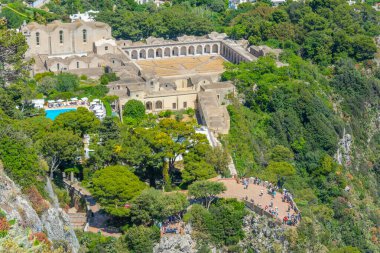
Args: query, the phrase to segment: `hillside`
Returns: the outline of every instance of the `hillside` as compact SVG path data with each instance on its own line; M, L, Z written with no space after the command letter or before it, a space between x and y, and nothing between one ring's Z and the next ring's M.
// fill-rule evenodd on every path
M0 17L0 252L5 249L35 252L190 252L317 252L380 252L380 76L379 55L380 13L366 3L350 5L344 0L318 0L303 2L289 2L274 8L269 1L241 4L237 10L229 9L225 0L174 0L158 7L152 3L139 5L132 0L103 0L99 1L53 0L41 9L32 9L17 1L2 9ZM138 42L152 36L170 39L185 35L201 36L216 31L227 34L230 39L241 40L252 46L268 46L279 49L279 56L270 53L251 62L225 63L221 81L228 81L236 87L236 93L228 96L227 108L230 119L230 129L228 134L218 136L221 146L209 145L208 136L199 133L198 111L190 107L185 110L163 110L158 113L148 113L147 105L136 97L123 105L123 114L117 111L118 96L107 96L109 82L124 81L105 67L99 80L58 70L30 76L33 61L26 61L25 56L28 46L24 35L14 30L25 21L45 23L54 19L68 20L68 15L91 9L100 11L95 20L110 24L114 38ZM47 105L42 109L35 108L30 101L35 98L65 102L73 99L102 100L108 109L107 117L100 119L89 110L79 107L59 115L53 120L46 117ZM88 226L93 226L95 233L72 230L66 213L69 209L88 213ZM75 183L86 189L99 210L92 213L89 200L66 190L63 177L67 182L75 177ZM243 188L242 199L229 199L222 196L235 181ZM268 191L254 192L259 200L268 200L263 206L244 196L244 191L253 190L252 182ZM233 179L229 169L231 157L238 175ZM278 217L278 208L273 202L285 205L280 207L283 217ZM231 184L225 184L215 177L227 178ZM164 71L174 71L172 66Z

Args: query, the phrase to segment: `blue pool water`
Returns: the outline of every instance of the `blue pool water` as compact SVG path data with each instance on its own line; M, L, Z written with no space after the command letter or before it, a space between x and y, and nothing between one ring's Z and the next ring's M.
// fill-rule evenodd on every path
M58 109L46 110L46 117L51 119L53 120L60 114L71 111L76 110L76 108L66 108L62 109Z

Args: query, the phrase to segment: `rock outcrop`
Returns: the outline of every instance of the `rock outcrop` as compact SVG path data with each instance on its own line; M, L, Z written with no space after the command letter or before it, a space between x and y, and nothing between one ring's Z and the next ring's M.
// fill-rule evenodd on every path
M195 244L190 235L186 234L187 235L173 235L162 237L159 243L154 247L153 252L156 253L191 253L196 252L194 248Z
M53 202L47 210L42 213L41 218L33 208L31 204L28 200L22 193L19 187L6 175L0 166L0 209L6 213L7 220L15 220L18 226L25 229L31 229L32 232L45 231L50 241L65 241L72 252L77 253L80 246L75 234L71 226L68 215L60 208L59 208L57 199L52 189L50 181L48 179L46 188Z
M276 224L270 219L264 216L260 216L251 212L250 214L244 217L243 227L246 237L240 242L240 246L244 249L248 248L253 250L258 253L261 252L287 252L288 244L285 237L285 231L287 228L280 226Z

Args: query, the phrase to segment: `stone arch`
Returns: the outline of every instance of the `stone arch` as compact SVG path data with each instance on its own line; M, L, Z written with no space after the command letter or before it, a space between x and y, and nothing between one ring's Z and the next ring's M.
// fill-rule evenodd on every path
M146 59L146 50L145 49L141 49L139 55L140 59Z
M178 47L173 47L172 52L172 56L179 56L179 51Z
M131 58L134 59L138 59L138 54L137 50L133 50L131 53Z
M155 54L154 49L149 49L148 52L148 58L154 58L155 56Z
M162 101L156 101L155 105L155 109L163 109L163 105Z
M212 53L218 53L218 45L217 44L213 44L212 49Z
M169 47L168 47L164 49L164 57L170 57L171 55L171 51Z
M184 46L182 46L180 51L180 55L186 56L187 54L187 48Z
M189 46L188 50L188 54L190 55L194 55L195 54L195 50L194 46Z
M202 54L203 53L202 46L203 45L198 45L196 48L196 54Z
M153 106L152 108L152 102L148 101L147 103L146 101L146 110L152 110Z
M205 45L204 49L204 53L208 54L211 53L211 49L210 45Z
M163 55L162 49L161 48L157 48L156 51L156 57L162 57Z

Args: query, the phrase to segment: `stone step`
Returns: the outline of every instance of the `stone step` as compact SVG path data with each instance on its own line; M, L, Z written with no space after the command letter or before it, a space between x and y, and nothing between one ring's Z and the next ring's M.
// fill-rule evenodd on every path
M69 214L68 214L70 222L74 229L75 228L84 228L85 225L87 221L86 213L71 213Z

